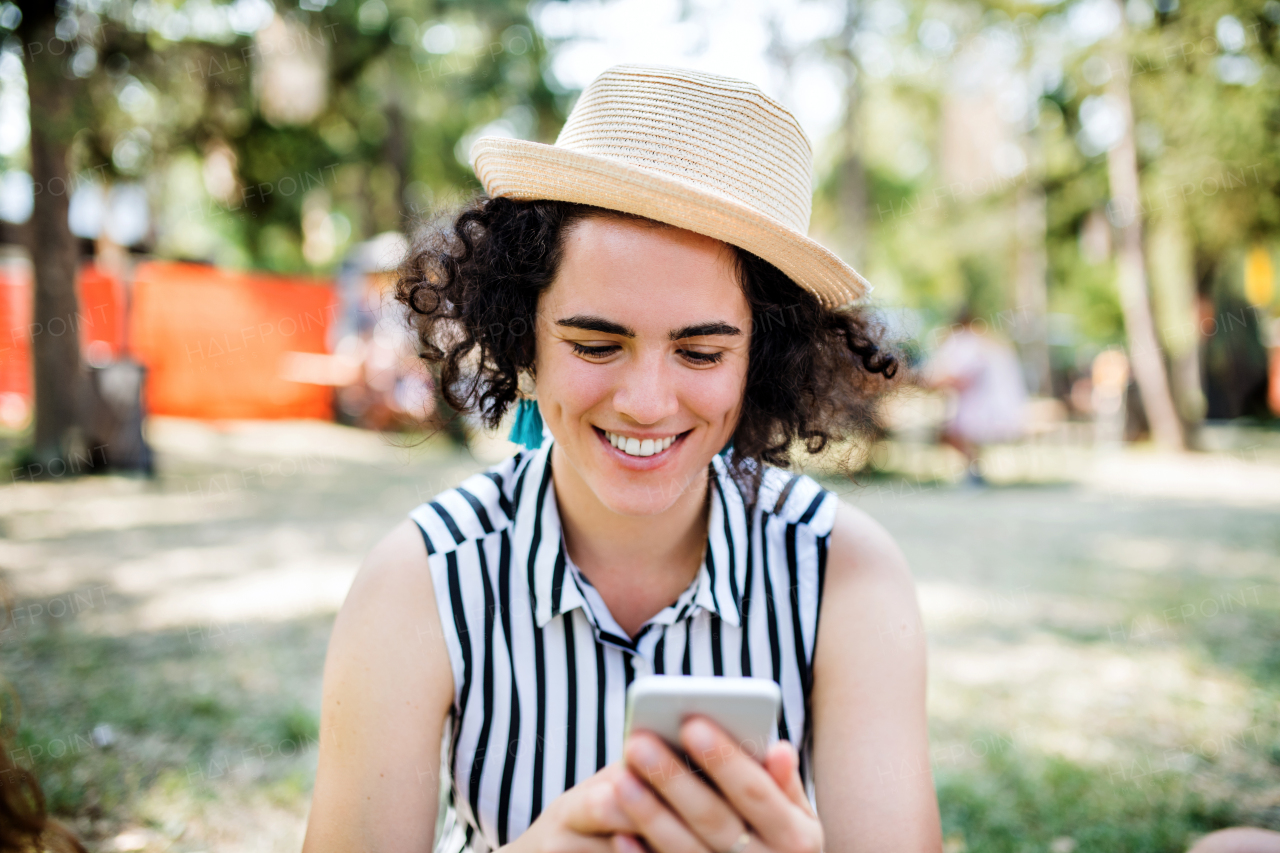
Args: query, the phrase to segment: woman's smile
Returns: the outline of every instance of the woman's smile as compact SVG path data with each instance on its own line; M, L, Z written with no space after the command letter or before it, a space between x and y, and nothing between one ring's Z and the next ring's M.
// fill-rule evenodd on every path
M625 458L629 467L643 458L651 463L644 468L656 467L654 463L661 464L677 452L679 443L691 430L678 433L658 434L640 434L629 431L612 431L594 427L597 434L609 445L613 455L619 455Z

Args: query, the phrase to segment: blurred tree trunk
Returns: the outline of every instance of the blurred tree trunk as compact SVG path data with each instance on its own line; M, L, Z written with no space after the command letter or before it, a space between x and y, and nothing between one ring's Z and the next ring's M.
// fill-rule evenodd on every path
M1047 334L1048 295L1047 291L1046 200L1041 183L1027 180L1020 182L1015 201L1017 225L1016 290L1017 318L1015 327L1030 388L1034 395L1048 396L1053 394Z
M1201 339L1195 256L1183 209L1179 205L1171 205L1169 210L1150 224L1146 238L1148 264L1155 315L1161 332L1160 339L1168 356L1172 394L1187 435L1188 445L1194 446L1197 432L1205 415L1206 403L1200 369Z
M30 145L32 176L35 190L29 244L33 267L34 289L31 347L34 370L34 461L49 471L49 463L73 454L80 430L79 408L83 380L78 331L79 314L75 282L79 248L67 222L71 186L67 155L75 124L71 83L63 72L70 46L55 37L56 14L54 3L24 3L18 34L22 41L30 104Z
M1115 228L1119 294L1129 348L1131 367L1155 443L1167 450L1186 450L1186 438L1170 389L1170 384L1152 313L1142 232L1140 187L1136 152L1128 57L1124 49L1124 27L1123 22L1112 40L1108 65L1114 71L1106 89L1123 113L1124 136L1107 154L1107 168L1111 194L1110 211L1112 223ZM1117 0L1122 22L1124 18L1123 4Z
M843 159L839 167L838 204L841 215L841 233L848 246L849 260L854 269L863 270L866 264L868 191L865 165L862 153L861 125L862 73L851 45L860 25L861 0L845 0L844 8L845 14L839 42L840 59L846 75L845 95L846 105L842 131Z
M383 161L393 166L396 171L396 181L395 200L397 207L397 230L408 234L413 227L410 218L408 195L408 187L411 175L409 131L403 110L397 100L393 100L387 109L388 131L383 147Z

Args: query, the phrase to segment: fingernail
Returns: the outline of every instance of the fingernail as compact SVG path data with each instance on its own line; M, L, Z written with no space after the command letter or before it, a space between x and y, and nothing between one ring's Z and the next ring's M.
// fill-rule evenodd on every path
M616 786L619 796L624 802L633 803L639 800L643 795L643 790L640 784L629 774L622 774L616 782Z
M633 761L646 767L654 767L660 763L661 758L656 748L645 736L633 738L628 746L628 750Z
M687 724L684 731L685 742L695 751L706 751L715 749L715 738L711 728L704 722L697 719Z

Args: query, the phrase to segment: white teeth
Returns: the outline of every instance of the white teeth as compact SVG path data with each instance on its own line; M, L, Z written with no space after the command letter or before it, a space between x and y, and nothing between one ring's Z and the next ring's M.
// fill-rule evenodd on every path
M630 438L605 431L605 435L611 445L632 456L646 457L660 453L669 448L678 436L671 436L660 439L644 439Z

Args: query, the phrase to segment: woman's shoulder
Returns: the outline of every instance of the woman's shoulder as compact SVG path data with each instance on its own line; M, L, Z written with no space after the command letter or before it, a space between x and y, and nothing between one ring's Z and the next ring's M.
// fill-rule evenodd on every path
M906 556L886 527L866 511L839 500L831 530L829 554L829 575L865 593L873 588L890 597L903 612L914 612L917 605L914 581Z
M840 503L838 496L808 475L765 465L763 469L756 496L757 511L770 516L785 524L803 526L822 536L831 532Z
M523 451L485 470L471 476L455 487L440 492L411 510L409 516L419 528L428 556L450 553L468 542L496 534L511 527L514 523L527 478L539 455Z
M811 476L765 465L757 494L757 513L766 514L786 525L805 529L810 535L828 539L828 566L839 576L846 576L855 584L883 584L897 589L900 595L914 603L914 586L905 556L887 529L867 512L840 499L838 494L826 488Z

